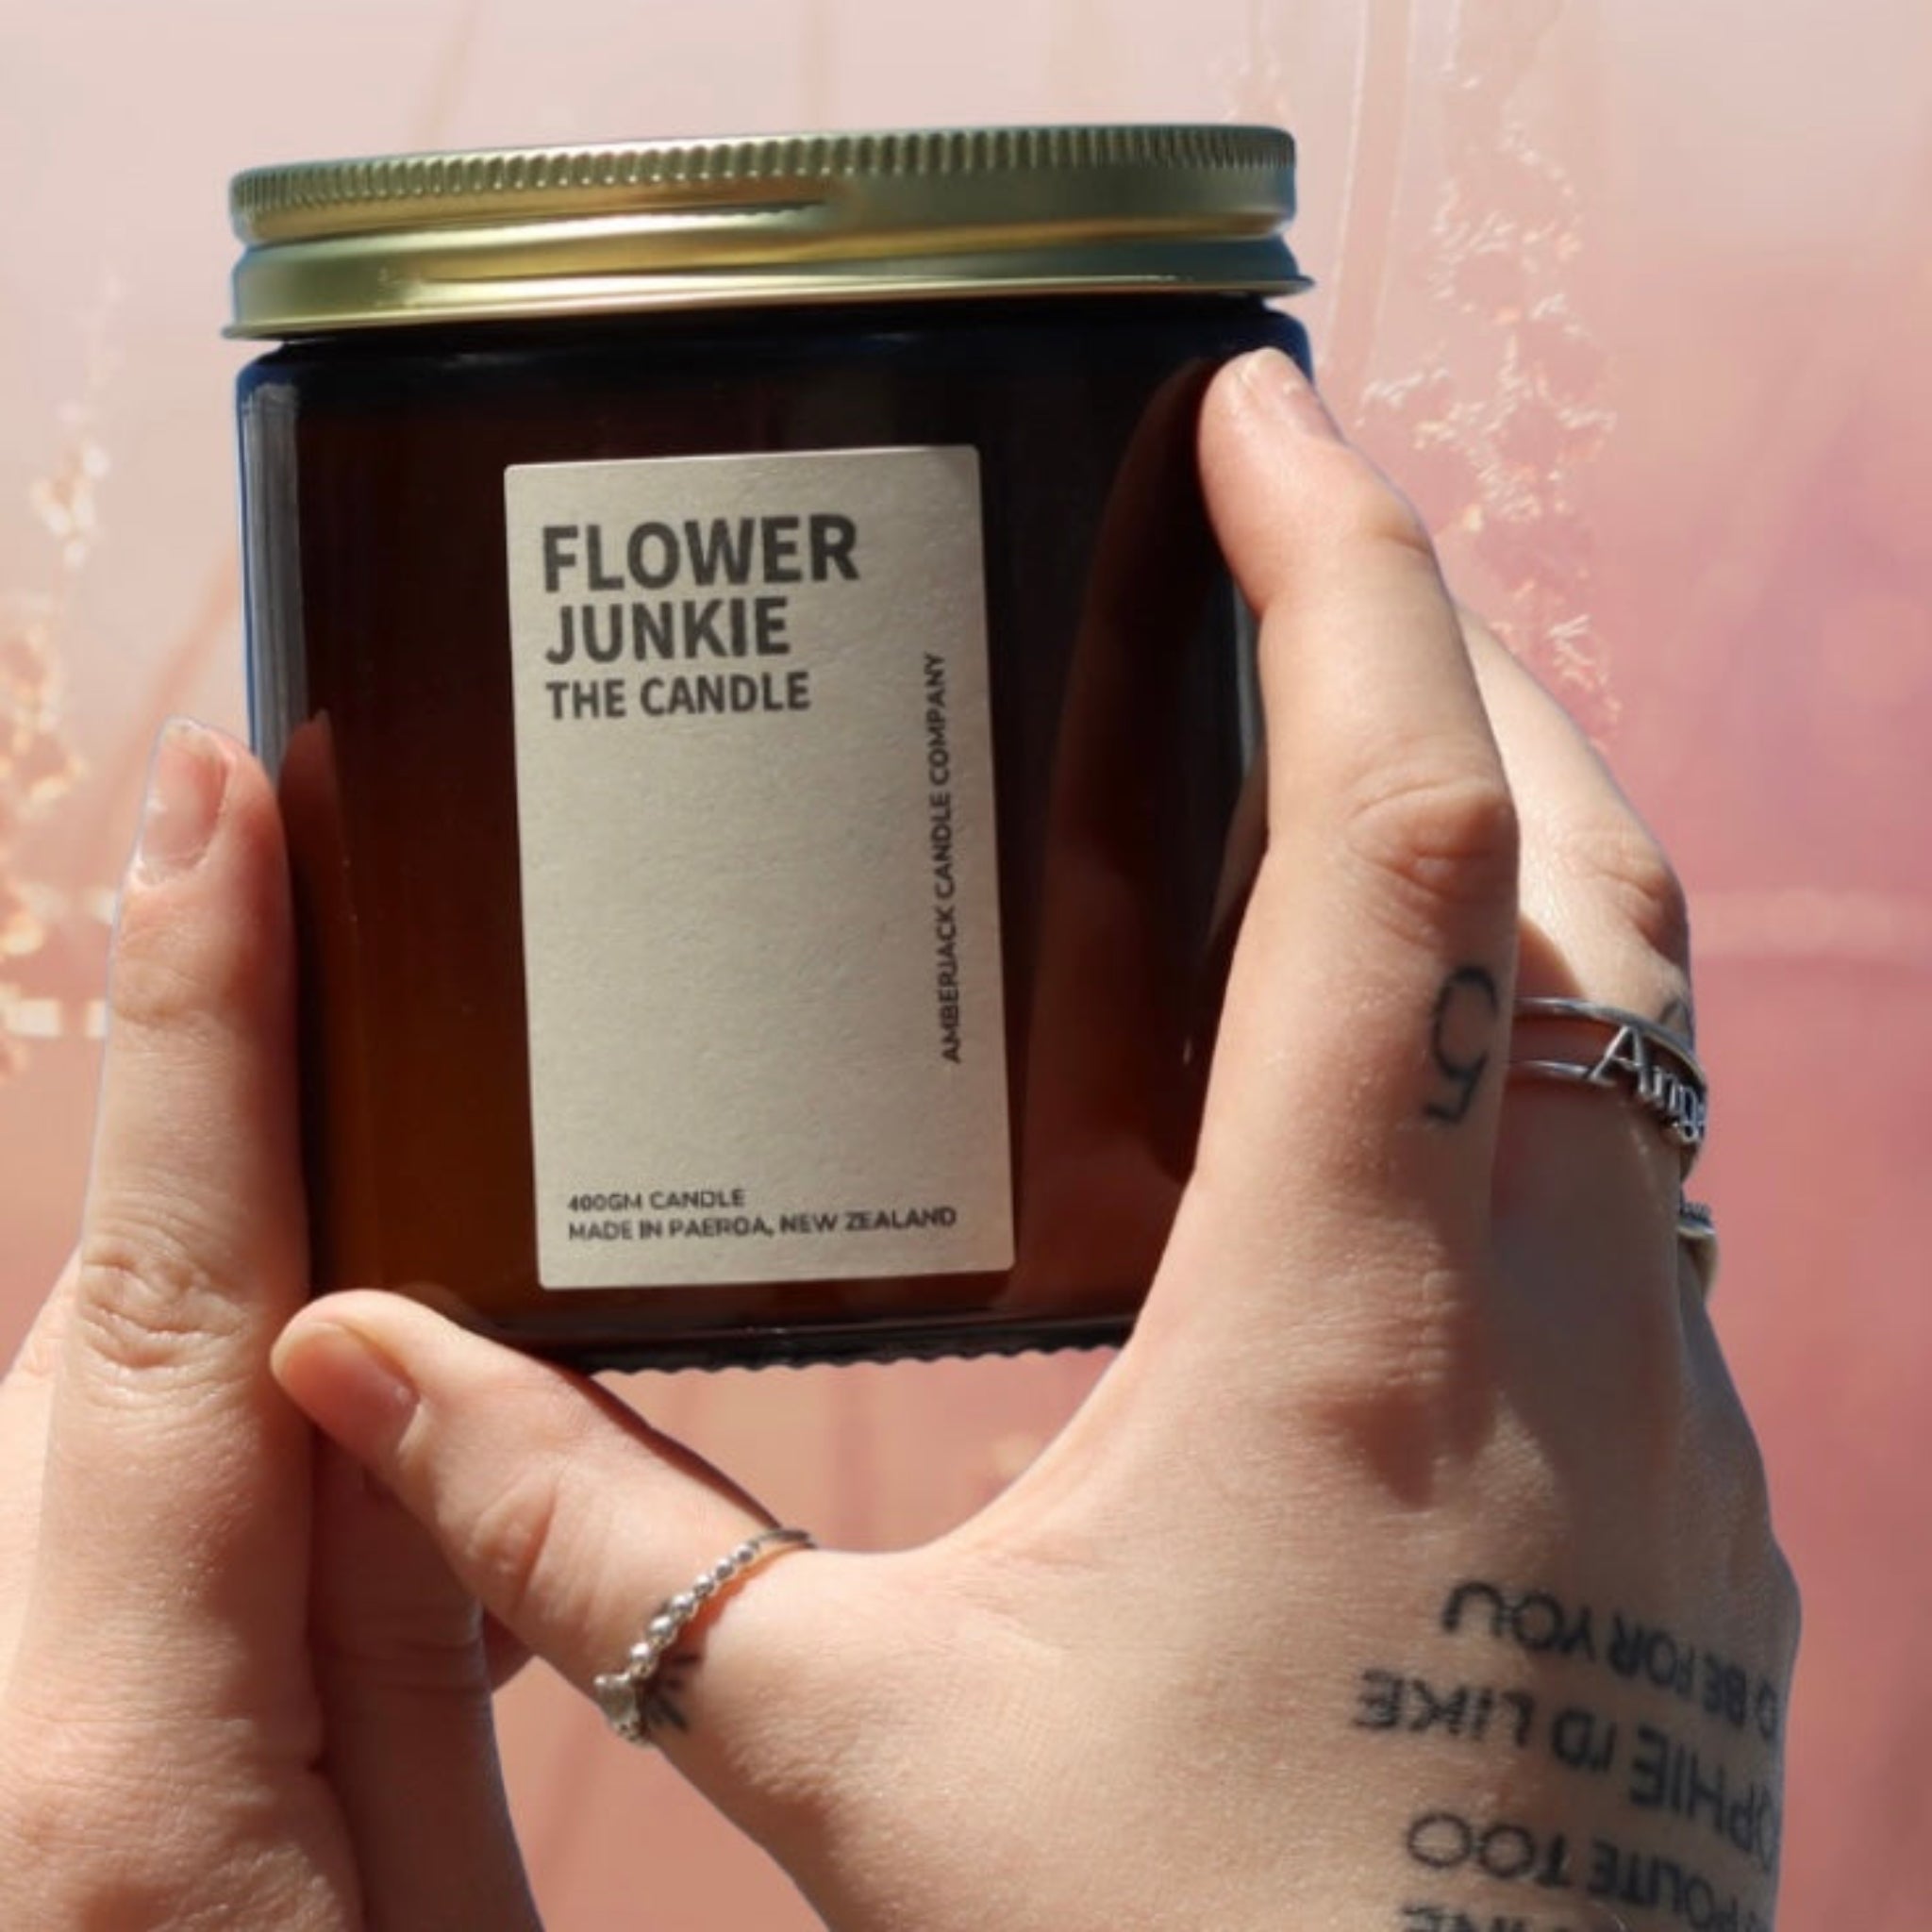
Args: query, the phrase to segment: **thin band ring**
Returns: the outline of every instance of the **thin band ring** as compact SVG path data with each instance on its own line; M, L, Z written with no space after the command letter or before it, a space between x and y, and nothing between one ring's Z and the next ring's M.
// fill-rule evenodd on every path
M711 1599L780 1550L816 1546L810 1532L795 1527L772 1527L744 1540L699 1575L687 1589L663 1601L647 1623L644 1635L631 1649L622 1670L594 1678L592 1695L612 1729L627 1741L647 1748L654 1743L649 1725L663 1700L654 1687L658 1673L686 1630Z
M1610 1040L1595 1059L1517 1058L1509 1065L1509 1075L1629 1091L1688 1155L1687 1173L1705 1141L1708 1124L1708 1080L1688 1041L1637 1013L1598 1003L1561 998L1522 998L1514 1004L1517 1020L1579 1022L1609 1030Z

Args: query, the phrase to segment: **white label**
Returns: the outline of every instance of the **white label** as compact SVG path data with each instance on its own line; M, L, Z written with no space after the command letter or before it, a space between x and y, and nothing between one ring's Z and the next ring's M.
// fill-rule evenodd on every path
M1002 1270L1014 1258L977 455L965 447L516 466L505 477L540 1280L550 1290Z

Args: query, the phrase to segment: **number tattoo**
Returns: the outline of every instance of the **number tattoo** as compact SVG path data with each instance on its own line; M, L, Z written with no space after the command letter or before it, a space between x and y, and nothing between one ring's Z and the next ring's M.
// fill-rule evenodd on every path
M1467 1117L1491 1060L1491 1044L1502 1007L1494 976L1479 966L1462 966L1450 974L1438 992L1431 1018L1430 1053L1436 1067L1451 1091L1446 1097L1432 1098L1423 1108L1426 1118L1448 1125L1458 1124Z

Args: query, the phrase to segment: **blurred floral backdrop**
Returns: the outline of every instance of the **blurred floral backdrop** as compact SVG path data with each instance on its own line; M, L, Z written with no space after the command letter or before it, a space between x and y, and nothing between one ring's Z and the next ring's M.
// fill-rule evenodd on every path
M0 1L0 1336L9 1347L71 1241L84 1172L110 899L155 724L179 708L237 727L242 713L228 385L242 356L224 342L226 175L258 160L407 147L964 120L1219 118L1284 121L1304 143L1299 251L1321 283L1305 304L1331 399L1423 505L1464 596L1489 609L1606 744L1692 886L1719 1131L1706 1174L1727 1233L1721 1322L1766 1441L1785 1536L1807 1589L1808 1640L1794 1719L1785 1924L1922 1932L1914 1847L1932 1839L1932 1790L1918 1751L1932 1697L1919 1657L1932 1597L1921 1466L1932 1449L1932 1340L1920 1178L1932 1116L1932 14L1917 0L988 0L965 9L909 0L558 0L536 9L489 0ZM857 1545L913 1540L963 1514L1021 1469L1092 1377L1093 1362L1054 1360L646 1381L634 1391L655 1419L744 1474L786 1516ZM602 1741L586 1711L533 1672L504 1704L513 1793L552 1932L645 1923L668 1932L808 1925L789 1887L646 1759Z

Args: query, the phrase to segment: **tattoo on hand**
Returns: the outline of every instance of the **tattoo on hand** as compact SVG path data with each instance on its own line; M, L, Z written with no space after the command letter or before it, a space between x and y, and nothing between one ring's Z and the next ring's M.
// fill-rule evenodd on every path
M1502 1014L1496 980L1484 967L1463 965L1450 974L1438 992L1431 1018L1429 1051L1447 1091L1427 1101L1423 1111L1427 1118L1452 1126L1466 1119L1490 1063L1496 1024Z
M642 1713L646 1729L671 1728L680 1733L688 1733L691 1727L682 1701L685 1688L698 1662L698 1657L688 1654L677 1654L663 1659L643 1701Z
M1439 1904L1412 1904L1403 1907L1399 1932L1629 1932L1624 1921L1598 1905L1587 1904L1555 1917L1504 1913L1473 1913Z
M1490 1666L1479 1677L1436 1655L1431 1664L1391 1663L1362 1671L1355 1686L1351 1728L1405 1744L1548 1763L1578 1793L1594 1789L1587 1829L1530 1813L1501 1814L1459 1799L1418 1807L1399 1828L1403 1855L1419 1890L1398 1907L1400 1932L1572 1932L1627 1924L1624 1912L1696 1932L1771 1932L1781 1842L1782 1689L1773 1677L1618 1607L1560 1599L1549 1591L1473 1579L1451 1586L1435 1619L1435 1638L1482 1645ZM1599 1828L1606 1797L1626 1823ZM1592 1695L1586 1679L1593 1678L1613 1702ZM1472 1903L1469 1888L1499 1905Z
M1774 1680L1666 1628L1614 1608L1605 1615L1589 1604L1568 1604L1547 1591L1517 1591L1491 1581L1459 1582L1448 1593L1439 1621L1443 1633L1454 1636L1469 1630L1525 1654L1582 1660L1625 1682L1659 1690L1739 1732L1754 1731L1766 1746L1779 1744L1783 1724L1782 1698Z

